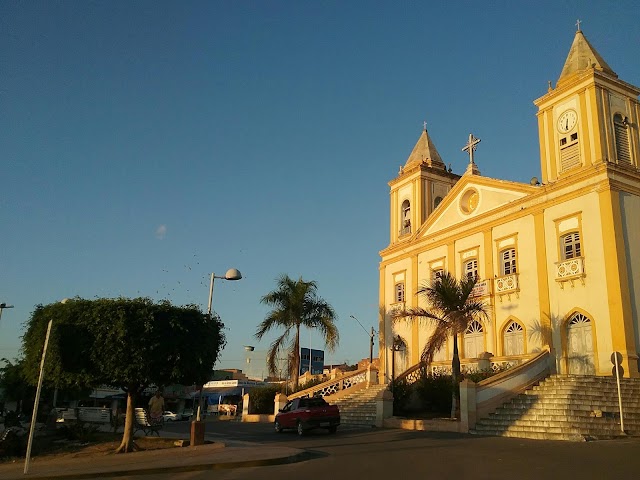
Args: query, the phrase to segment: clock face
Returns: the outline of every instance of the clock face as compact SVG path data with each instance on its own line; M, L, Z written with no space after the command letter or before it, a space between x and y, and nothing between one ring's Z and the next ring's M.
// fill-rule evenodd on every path
M479 195L477 191L473 188L466 191L463 195L460 202L460 207L463 213L469 214L475 210L478 204L479 199Z
M468 202L468 207L469 211L473 211L477 207L478 201L478 194L477 192L473 192L469 197Z
M566 133L572 130L575 126L577 122L577 113L573 110L568 110L562 113L558 119L557 128L560 133Z

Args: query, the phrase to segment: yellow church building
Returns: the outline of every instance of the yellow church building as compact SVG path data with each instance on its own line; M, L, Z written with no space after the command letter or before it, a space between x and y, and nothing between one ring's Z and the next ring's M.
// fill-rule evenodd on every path
M475 293L488 305L488 320L474 321L459 338L462 369L478 368L479 359L490 359L492 367L523 362L549 346L557 373L612 375L611 352L622 353L624 376L639 377L640 327L640 117L639 88L621 80L578 29L556 86L536 100L542 177L529 184L483 177L473 155L479 140L471 135L465 149L471 158L465 173L460 176L448 171L425 128L397 177L390 181L390 244L380 252L380 373L385 381L420 362L420 354L431 332L429 324L391 319L392 310L412 306L427 307L415 292L446 270L457 276L479 276ZM452 341L447 342L430 367L434 370L451 368ZM393 340L399 336L405 346L393 354Z

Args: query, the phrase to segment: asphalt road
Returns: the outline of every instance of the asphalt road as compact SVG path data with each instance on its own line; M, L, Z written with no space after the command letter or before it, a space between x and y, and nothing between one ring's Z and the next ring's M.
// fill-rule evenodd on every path
M192 472L154 476L160 480L168 479L189 480L214 478L223 480L240 479L272 479L327 478L331 480L362 479L401 480L405 478L464 479L490 479L547 480L577 478L590 480L639 478L640 474L640 438L632 438L620 440L576 443L472 436L468 435L383 429L361 429L341 427L336 435L331 435L323 431L312 432L301 438L294 433L275 434L269 424L245 424L233 422L213 422L207 424L206 437L236 445L275 444L304 449L311 453L311 459L299 463L275 466ZM187 421L167 426L167 430L188 432L189 426ZM138 477L118 477L134 479Z

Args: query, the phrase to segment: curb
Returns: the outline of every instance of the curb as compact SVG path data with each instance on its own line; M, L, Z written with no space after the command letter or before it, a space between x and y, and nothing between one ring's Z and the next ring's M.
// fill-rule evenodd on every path
M238 461L234 461L214 463L199 463L191 465L168 466L147 468L127 469L108 471L85 473L50 475L28 474L23 478L34 479L54 479L58 480L67 479L71 480L80 479L94 479L100 475L111 477L116 477L140 475L149 475L167 473L182 473L187 472L238 468L279 465L285 464L296 463L316 458L319 455L306 451L301 451L295 454L282 457L278 457L255 460Z

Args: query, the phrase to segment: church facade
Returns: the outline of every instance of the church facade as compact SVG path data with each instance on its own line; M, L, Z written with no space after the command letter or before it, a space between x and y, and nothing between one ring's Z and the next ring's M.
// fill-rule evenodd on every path
M391 311L412 306L428 307L415 293L446 270L458 278L476 275L479 280L474 293L488 305L488 319L473 322L458 340L463 367L477 365L478 358L490 358L496 363L522 362L548 347L558 373L612 375L611 353L620 352L625 376L639 377L640 327L640 117L639 88L621 80L578 29L556 86L536 100L542 177L529 184L483 177L472 156L479 140L470 135L467 147L471 162L462 176L448 171L425 127L408 160L390 185L390 244L380 252L380 373L384 381L418 363L432 328L428 324L404 320L392 321ZM434 365L450 366L452 355L451 341L435 356ZM403 347L393 354L393 339L400 339Z

